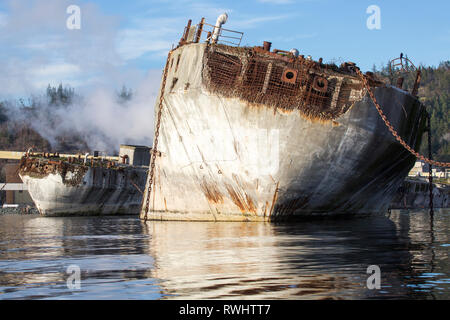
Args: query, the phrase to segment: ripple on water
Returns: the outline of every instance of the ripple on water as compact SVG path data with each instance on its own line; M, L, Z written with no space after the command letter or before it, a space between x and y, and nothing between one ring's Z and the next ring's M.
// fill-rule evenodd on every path
M393 212L389 215L339 220L292 223L238 223L142 222L136 217L118 217L45 218L37 216L0 216L0 299L246 299L338 299L379 298L450 299L450 268L448 262L449 239L447 231L450 226L449 213L436 212L432 228L427 211L412 212ZM368 265L379 265L382 274L381 290L367 290ZM81 289L69 290L67 284L69 275L66 268L71 265L79 266L81 274Z

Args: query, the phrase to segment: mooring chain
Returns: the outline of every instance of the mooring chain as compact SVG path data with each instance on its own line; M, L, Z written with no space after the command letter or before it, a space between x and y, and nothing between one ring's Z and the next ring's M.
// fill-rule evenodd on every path
M150 164L149 176L148 185L147 195L145 209L144 221L146 222L149 208L150 196L151 194L154 175L155 161L156 161L158 141L160 124L162 112L164 95L164 88L165 88L168 69L169 62L172 51L170 51L167 59L163 75L163 79L161 87L160 96L158 107L158 111L154 143L152 149Z
M433 179L432 170L432 166L430 163L429 168L429 196L429 206L431 218L433 218L434 211L433 208ZM428 130L428 155L429 159L432 159L431 140L431 117L428 113L427 116L427 120Z
M393 127L385 115L377 101L367 81L367 78L362 74L360 70L356 69L356 71L368 92L370 97L372 100L380 116L389 130L399 143L417 158L426 162L429 164L441 167L450 167L450 162L441 162L432 160L422 155L417 152L412 148L404 141Z

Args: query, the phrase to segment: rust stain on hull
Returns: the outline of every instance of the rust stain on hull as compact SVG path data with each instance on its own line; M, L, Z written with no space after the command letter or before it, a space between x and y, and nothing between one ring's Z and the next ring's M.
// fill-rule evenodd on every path
M223 203L223 196L220 192L216 185L208 183L205 179L200 183L200 187L205 196L208 200L210 202L215 203L213 204Z
M256 208L254 202L248 194L244 192L244 196L241 192L235 190L230 184L225 184L225 186L231 199L235 205L239 208L242 213L251 213L256 214Z
M271 206L269 213L269 216L271 216L273 212L274 206L277 199L279 183L278 181L276 187L274 194Z

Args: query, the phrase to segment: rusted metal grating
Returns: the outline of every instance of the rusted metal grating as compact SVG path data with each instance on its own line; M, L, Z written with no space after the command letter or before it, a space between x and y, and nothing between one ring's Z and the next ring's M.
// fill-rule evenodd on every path
M260 50L253 50L253 48L236 48L225 46L214 46L206 47L205 57L204 82L211 91L229 97L238 97L251 103L256 103L286 110L299 110L306 116L326 120L334 119L347 110L354 99L351 95L351 91L363 91L362 85L359 80L345 80L349 76L331 72L316 62L301 58L295 59L280 55L280 60L274 53L266 54ZM338 79L342 80L337 86Z

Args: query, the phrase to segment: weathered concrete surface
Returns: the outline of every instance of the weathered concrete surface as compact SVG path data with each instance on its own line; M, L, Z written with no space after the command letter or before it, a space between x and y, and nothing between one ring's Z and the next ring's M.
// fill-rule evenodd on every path
M409 154L391 135L366 94L343 114L333 121L313 121L295 108L289 111L271 108L258 104L252 104L237 98L228 98L210 92L202 80L204 44L190 44L176 49L171 56L165 90L158 148L162 155L156 159L153 190L149 205L147 219L170 220L257 221L325 215L376 213L387 210L393 196L414 163L415 157ZM423 108L418 101L406 92L392 87L380 87L373 90L387 117L407 143L418 149L425 122ZM148 195L144 194L144 203L141 218L145 217L145 200Z
M58 172L52 173L42 177L33 176L28 173L21 171L20 175L41 215L46 216L91 215L138 214L141 206L142 194L132 185L131 180L142 190L145 184L146 176L146 167L124 167L123 170L102 168L103 167L89 167L77 184L70 184L63 180L62 175Z
M389 207L391 209L428 209L430 204L429 185L428 181L422 181L410 179L406 179L397 191ZM450 187L448 186L433 184L433 208L450 208Z
M120 145L119 154L120 163L124 163L135 166L149 166L150 158L150 148L145 146L127 145Z

